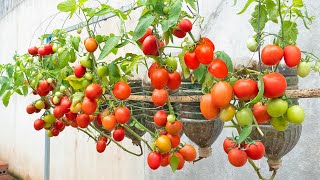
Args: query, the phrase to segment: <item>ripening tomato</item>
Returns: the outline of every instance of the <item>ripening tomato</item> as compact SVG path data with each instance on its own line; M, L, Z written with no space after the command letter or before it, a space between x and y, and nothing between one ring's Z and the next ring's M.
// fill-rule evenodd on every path
M154 69L156 69L160 68L160 64L156 62L155 62L149 67L148 72L148 77L150 78L151 77L151 73L152 73Z
M152 102L157 106L164 106L166 103L168 99L169 95L167 90L161 89L154 89L153 93L152 94Z
M38 131L44 128L45 124L44 120L40 119L38 119L34 121L34 129Z
M167 86L170 90L175 90L179 89L179 88L181 84L181 77L180 73L179 73L176 71L172 73L169 73L168 79Z
M229 105L226 107L221 109L219 117L219 119L225 122L231 121L233 118L235 114L236 110L234 106L230 104L231 105Z
M165 127L165 126L167 122L167 118L168 114L163 110L159 110L154 116L154 122L157 126L164 127Z
M161 155L162 157L161 166L164 167L168 166L169 164L169 153L166 153Z
M214 52L211 46L206 44L202 44L204 45L198 45L195 50L196 57L198 61L202 64L203 64L207 65L211 63L214 57Z
M83 77L86 72L86 68L80 64L77 64L74 68L74 75L78 78L79 78Z
M150 152L147 158L148 164L151 169L154 170L158 169L160 167L162 159L161 154L157 152Z
M51 44L47 44L45 45L44 46L45 54L48 55L53 54L54 53L52 47L52 45Z
M130 96L131 92L131 88L127 83L123 82L118 82L114 85L113 90L113 94L116 98L120 100L124 100L128 98Z
M97 41L93 38L87 38L86 40L85 38L84 45L85 47L88 52L93 53L98 47Z
M116 126L117 122L115 116L113 115L108 115L102 118L102 126L107 130L113 130Z
M254 98L258 95L259 90L258 89L258 85L256 81L249 79L240 79L236 81L233 87L233 90L236 97L241 100L247 101Z
M78 126L77 121L72 121L70 122L69 122L72 127L74 128L78 128Z
M90 99L86 97L83 99L82 106L82 110L85 114L90 115L91 115L95 112L98 105L97 104L96 100L94 100Z
M115 117L118 123L123 124L127 123L128 122L129 122L131 115L131 114L130 110L126 107L119 107L121 108L117 108L115 111Z
M192 30L192 26L193 26L191 21L188 19L183 19L179 22L178 26L182 31L186 32L190 32Z
M166 153L170 151L172 147L171 142L168 136L166 135L162 135L157 138L155 144L156 142L156 147L158 148L161 153Z
M164 45L162 41L161 43L154 35L149 35L149 36L145 38L142 44L142 50L145 55L153 55L155 56L159 54L158 49L160 47Z
M53 113L56 118L60 118L63 117L64 113L63 108L60 106L56 106L53 111Z
M159 69L154 69L151 74L150 77L152 86L156 89L161 89L165 88L168 82L169 77L169 73L164 69L163 68Z
M267 74L263 76L264 86L264 96L268 98L276 98L281 96L285 93L287 86L286 78L281 74L276 72L268 74Z
M213 76L216 78L226 78L228 75L228 68L226 64L223 60L220 59L216 59L212 62L211 63L208 68L208 72Z
M184 56L184 61L186 65L189 69L194 70L198 68L200 64L200 63L197 59L195 51L191 52L187 51Z
M144 41L148 36L153 34L152 31L152 29L151 28L147 28L146 32L145 33L138 41L138 42L143 43Z
M246 153L243 151L237 148L233 148L235 149L231 149L228 153L228 159L231 164L236 167L241 167L246 164L248 158Z
M300 63L301 59L301 52L299 48L298 47L293 45L289 45L284 48L284 60L287 66L291 68L296 66Z
M107 145L106 142L107 141L99 140L96 145L96 148L97 152L101 153L105 151Z
M177 135L167 134L167 136L170 140L171 144L171 148L175 148L179 146L180 142L180 135Z
M56 83L55 80L53 80L49 78L49 79L47 79L48 84L49 83L49 91L53 91L56 86ZM51 80L49 81L49 80ZM51 82L50 81L51 81Z
M262 158L264 156L265 152L265 147L263 143L261 142L256 142L255 144L245 145L245 152L250 159L254 160L258 160Z
M123 140L125 136L125 129L123 127L119 127L119 128L113 131L113 139L119 142Z
M223 108L227 107L232 99L233 95L233 90L232 86L228 83L224 81L220 81L213 86L211 90L211 94L213 99L213 104L217 105L216 106L216 107Z
M169 134L174 135L179 135L182 130L182 122L181 122L177 120L173 123L167 122L166 125L166 130Z
M267 112L267 107L264 103L264 105L260 103L256 103L253 107L253 114L256 120L259 124L262 124L268 122L270 120L270 116Z
M87 128L90 122L90 117L86 114L79 114L76 119L77 125L81 128Z
M262 61L265 65L272 66L278 64L281 60L283 58L284 52L282 48L276 45L266 45L268 46L264 47L261 53L261 57Z
M231 139L233 138L227 138L224 140L223 147L223 148L226 154L227 152L227 155L229 151L234 148L237 148L238 144Z
M27 113L29 114L33 114L36 110L36 108L32 105L28 105L26 109Z
M182 30L177 26L178 27L173 28L173 35L179 38L184 38L186 36L186 32L185 32Z
M181 170L183 168L185 161L182 155L180 154L182 153L176 152L175 151L174 156L175 156L179 158L179 162L178 165L177 170ZM172 153L169 157L169 162L172 156Z
M94 83L92 84L91 84L88 86L87 87L85 90L85 96L90 99L95 99L99 98L102 94L102 89L100 85L95 83Z
M35 46L33 47L28 48L28 52L29 54L34 56L38 54L38 48Z
M200 109L202 114L206 119L211 120L216 117L219 113L220 109L214 104L213 100L213 96L210 94L206 94L202 96L200 100Z
M191 145L189 144L187 144L179 150L179 153L183 156L184 160L190 162L195 160L197 155L195 148Z
M210 46L213 51L215 50L215 47L213 43L209 38L203 37L202 37L199 42L200 46L202 44L206 44Z

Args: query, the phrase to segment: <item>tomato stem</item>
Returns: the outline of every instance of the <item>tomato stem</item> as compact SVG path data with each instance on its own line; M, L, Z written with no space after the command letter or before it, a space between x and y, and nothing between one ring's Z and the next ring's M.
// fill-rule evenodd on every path
M196 43L197 42L194 37L191 31L189 32L188 33L193 41Z
M156 134L154 133L139 122L136 118L132 116L132 118L131 116L132 120L140 126L153 137L156 137Z
M152 151L152 148L151 147L146 140L142 138L131 129L130 128L128 125L124 124L120 126L124 127L129 133L130 133L134 136L139 140L145 143L150 151Z

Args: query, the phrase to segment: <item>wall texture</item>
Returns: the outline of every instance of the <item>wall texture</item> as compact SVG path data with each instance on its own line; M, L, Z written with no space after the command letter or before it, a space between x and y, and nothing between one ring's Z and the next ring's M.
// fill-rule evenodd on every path
M86 136L74 130L67 129L59 137L51 139L51 179L75 179L79 180L94 179L140 179L217 179L221 180L250 179L258 179L252 168L248 165L242 168L234 168L227 161L227 157L221 147L225 137L231 134L231 130L224 130L212 147L214 155L195 164L186 163L185 170L172 174L169 168L164 168L157 171L151 171L147 166L145 157L132 157L113 145L107 147L107 151L102 155L95 153L95 146L92 141L88 141ZM44 132L35 132L32 125L37 116L30 116L25 113L25 106L34 99L30 97L22 97L14 96L8 108L0 104L0 113L2 117L0 121L0 159L10 163L10 171L25 179L39 180L43 178ZM246 48L245 43L246 39L251 36L253 32L247 20L250 13L240 16L235 14L243 5L232 6L233 1L216 0L208 1L200 0L200 12L206 19L201 33L213 39L218 50L224 50L231 56L235 64L246 64L252 55ZM56 6L60 0L45 1L41 0L25 0L0 20L1 31L0 36L1 43L0 47L0 63L6 63L11 62L14 51L25 52L29 45L31 39L33 43L37 43L35 38L31 37L40 23L57 12ZM306 111L306 120L303 125L303 131L299 143L288 155L283 158L283 166L279 171L276 179L302 180L317 179L320 174L320 154L317 148L320 144L318 138L320 134L320 124L317 119L319 113L320 99L304 99L299 101ZM318 18L308 31L302 28L298 43L301 48L310 50L320 55L320 22ZM305 79L300 79L300 89L320 87L319 74L313 74ZM101 23L97 30L102 33L118 32L119 28L118 23L114 18ZM320 1L307 1L310 13L319 17ZM58 14L53 22L48 28L47 32L52 29L61 27L65 18L65 14ZM133 28L139 15L139 9L131 17L131 21L127 23L128 28ZM263 174L268 174L268 168L265 158L257 163L261 166ZM117 7L132 2L128 0L117 1L110 0L111 4ZM45 32L49 19L35 32L36 36ZM130 140L126 140L121 144L138 151L138 148L133 146ZM70 26L77 23L78 19L74 18L67 21L66 26ZM132 51L137 52L138 50L127 46L124 51ZM266 27L271 31L276 30L271 24ZM185 135L182 140L189 142Z

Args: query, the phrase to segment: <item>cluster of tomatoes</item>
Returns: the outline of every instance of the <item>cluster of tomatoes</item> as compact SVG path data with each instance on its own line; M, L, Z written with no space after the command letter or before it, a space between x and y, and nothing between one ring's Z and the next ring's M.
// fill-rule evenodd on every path
M263 143L261 142L251 142L247 144L242 145L239 145L236 141L231 138L227 138L224 140L223 147L224 151L228 154L228 159L231 164L236 167L241 167L245 165L248 159L249 158L253 160L257 160L261 159L264 155L265 151L265 147Z
M41 57L52 54L54 54L53 47L50 43L48 44L47 44L38 48L38 47L35 46L28 48L28 52L29 54L34 56L39 55Z
M148 28L145 33L138 41L138 42L142 44L141 48L144 54L147 55L159 56L161 54L159 54L161 50L160 47L164 46L164 42L159 40L153 33L151 28Z
M190 32L192 29L193 24L192 23L189 19L182 19L178 24L173 30L173 35L177 37L178 38L184 38L188 32Z

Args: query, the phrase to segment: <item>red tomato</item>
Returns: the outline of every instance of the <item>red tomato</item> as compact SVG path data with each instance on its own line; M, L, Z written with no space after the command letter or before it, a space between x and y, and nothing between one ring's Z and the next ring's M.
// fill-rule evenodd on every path
M264 86L264 96L268 98L276 98L281 96L284 94L287 87L287 84L286 79L282 74L275 72L276 73L271 73L263 76Z
M52 83L49 83L48 80L47 81L49 84L49 91L53 91L56 86L56 83L53 79Z
M169 77L169 73L164 69L160 68L162 69L154 69L151 74L150 77L152 86L156 89L161 89L165 88L168 82Z
M235 96L241 100L247 101L248 100L252 99L256 97L259 91L258 89L258 85L256 81L249 79L241 79L236 81L233 87L233 89Z
M101 153L105 151L107 145L106 142L107 141L99 140L96 145L96 148L97 152Z
M179 146L180 142L180 135L177 135L167 134L167 136L170 140L171 144L171 148L175 148Z
M45 45L44 46L45 54L48 55L53 54L54 53L52 47L52 45L51 44L47 44Z
M224 140L223 147L223 148L226 154L227 153L228 155L228 152L232 149L237 147L237 143L236 143L231 139L227 138Z
M168 166L169 164L169 155L170 154L166 153L161 155L162 157L161 166L164 167Z
M182 31L186 32L190 32L192 30L192 26L193 26L191 21L188 19L182 19L179 24L178 26Z
M131 114L130 110L126 107L119 107L121 108L117 108L115 111L115 117L118 123L123 124L127 123L128 122L129 122L131 115Z
M213 102L213 96L210 94L206 94L202 96L200 100L200 110L202 114L206 119L210 120L214 118L219 114L220 110Z
M28 52L29 54L34 56L38 54L38 48L35 46L33 47L28 48Z
M187 51L184 56L184 61L186 65L189 69L194 70L198 68L200 64L200 63L197 59L196 54L195 52L191 52Z
M154 170L158 169L160 167L162 159L161 154L157 152L150 152L147 158L148 164L151 169Z
M155 56L159 54L157 46L158 47L160 47L164 45L162 41L161 43L154 35L149 35L149 36L145 38L142 44L142 50L145 55L153 55Z
M119 128L113 131L113 136L114 140L115 140L119 142L123 140L125 136L125 129L122 127Z
M160 89L154 89L154 90L152 94L152 102L157 106L164 106L166 103L168 99L169 95L167 90L162 89L158 90Z
M113 90L113 94L116 98L120 100L124 100L128 98L130 96L131 92L131 88L127 83L123 82L118 82L114 85Z
M38 47L38 53L40 57L41 55L41 57L46 55L46 51L45 51L44 47L40 47L39 49Z
M211 63L214 57L214 52L211 46L206 44L202 44L204 45L198 45L195 50L196 57L198 61L202 64L203 64L207 65Z
M54 127L60 131L62 131L64 129L65 125L65 123L63 121L59 120L58 120L54 123Z
M44 120L40 119L38 119L34 121L34 129L38 131L44 128L45 124Z
M200 46L202 44L206 44L210 46L214 52L215 48L215 47L213 43L209 38L203 37L202 37L199 42Z
M104 136L100 135L98 138L99 141L103 141L107 142L109 140Z
M197 155L195 148L191 145L187 144L179 150L179 153L183 156L184 160L190 162L195 160L196 159L196 155Z
M250 159L254 160L258 160L262 158L264 156L265 152L265 148L264 144L260 142L256 142L255 144L247 145L246 143L245 148L246 149L245 152Z
M32 105L28 105L26 109L27 113L29 114L33 114L36 110L36 108Z
M237 148L233 148L235 149L231 149L228 154L228 159L231 164L236 167L241 167L246 164L248 158L246 153L243 151Z
M175 151L174 155L179 158L179 161L178 165L177 170L181 170L183 168L185 161L182 155L180 154L182 153L176 152ZM172 156L171 154L169 157L169 161Z
M209 73L216 78L226 78L228 75L228 68L226 64L223 60L219 59L215 59L209 66L208 69Z
M184 38L186 36L186 32L182 31L179 27L175 27L173 30L173 35L179 38Z
M60 133L60 131L58 129L54 128L51 130L52 135L54 136L58 136Z
M263 48L261 55L262 62L266 65L272 66L278 64L281 60L284 54L284 52L281 47L280 47L276 45L267 45L267 46Z
M216 107L223 108L227 107L232 99L233 95L233 90L232 86L228 83L224 81L220 81L213 86L211 90L211 94L213 97L213 104L217 105L216 106Z
M79 78L83 77L86 72L86 68L80 64L79 64L75 66L74 69L74 75L78 78Z
M62 108L63 112L64 113L65 113L69 112L70 106L71 108L72 102L67 98L69 97L65 96L61 98L60 103L60 107Z
M169 134L174 135L179 135L182 130L182 122L181 122L177 120L173 123L167 122L166 125L166 130Z
M102 89L100 85L95 83L92 83L94 84L90 84L89 87L88 85L85 91L85 96L90 99L95 99L99 98L102 94Z
M82 110L85 114L90 115L91 115L95 112L97 107L97 103L96 100L92 100L86 97L83 99L82 106Z
M45 80L41 80L38 85L38 89L43 92L45 92L49 91L50 84Z
M102 126L107 130L113 130L116 126L117 122L115 116L113 115L109 115L102 118Z
M79 114L76 119L77 125L82 128L87 128L90 122L90 117L86 114Z
M176 71L172 73L169 73L167 85L168 88L172 90L176 90L179 89L179 88L181 84L181 77L180 73L179 73Z
M53 115L57 118L59 118L63 117L64 114L63 109L61 106L56 106L53 111Z
M270 116L267 112L267 106L265 105L260 104L262 103L258 103L253 106L253 114L257 122L261 124L265 123L269 121L271 117Z
M154 123L159 126L164 127L165 127L165 126L167 122L167 118L168 114L163 110L159 110L154 116Z
M155 62L149 67L148 72L148 77L150 78L151 77L151 73L152 73L154 69L156 69L160 68L160 64L156 62Z
M72 113L70 110L69 112L65 114L67 120L70 121L75 121L77 116L77 113Z
M138 41L138 42L143 43L143 41L147 38L145 37L149 37L148 36L153 34L152 31L152 29L151 28L147 28L147 29L145 33Z
M289 45L284 48L284 60L287 66L291 68L296 66L300 63L301 59L301 52L299 48L298 47L293 45Z

